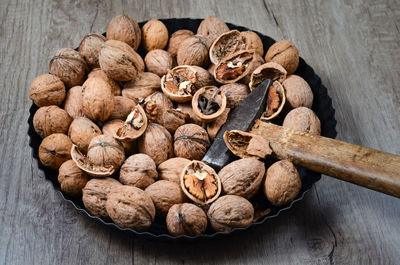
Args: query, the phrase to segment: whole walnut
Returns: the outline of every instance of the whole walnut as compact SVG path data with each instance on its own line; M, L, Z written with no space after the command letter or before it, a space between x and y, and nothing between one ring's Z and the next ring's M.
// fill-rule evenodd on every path
M154 183L158 176L155 162L148 155L144 154L136 154L127 158L121 167L120 172L120 180L122 184L127 185L134 186L138 188L143 189Z
M136 100L144 99L154 93L160 90L161 78L157 75L153 73L149 72L139 72L134 79L124 84L124 88L122 91L122 95L131 99Z
M290 111L286 116L283 122L282 126L287 127L293 129L297 131L304 132L317 135L320 135L321 131L321 124L319 119L315 113L311 109L304 107L299 107Z
M184 29L174 32L171 36L170 36L167 50L172 56L176 57L178 49L180 45L183 41L189 37L194 36L194 34L192 31Z
M160 217L164 217L167 215L168 211L173 205L185 202L185 196L179 184L170 181L164 180L159 180L146 188L145 191L152 199L156 210L156 215Z
M84 80L87 67L86 62L78 52L72 49L68 48L64 48L56 52L50 62L49 66L50 70L50 74L52 74L60 78L64 83L67 87L71 87L82 84Z
M111 87L104 79L96 77L94 79L93 77L87 79L83 85L82 100L82 108L85 116L94 121L102 122L108 119L112 113L114 108L114 97L111 91Z
M119 128L123 127L125 123L123 120L115 119L114 120L110 120L105 123L102 128L102 131L104 135L108 135L114 137L116 134ZM133 154L137 152L136 148L137 150L136 142L132 142L124 141L120 143L123 145L126 155L128 155Z
M299 76L295 75L289 75L282 84L285 90L286 94L286 103L291 109L303 106L304 107L311 108L313 103L313 93L309 85L304 79Z
M164 49L166 46L168 42L168 37L169 35L168 30L164 24L160 21L155 19L149 21L143 25L142 30L142 45L144 49L148 52L155 49Z
M263 56L264 54L264 52L263 43L261 39L255 32L251 31L244 31L239 33L242 36L245 43L246 50L247 49L254 49L258 55Z
M79 198L82 196L82 190L90 179L89 176L78 167L73 160L68 160L61 165L59 169L58 181L60 184L62 192L72 197Z
M264 184L264 193L268 199L273 205L277 206L281 206L289 203L293 201L297 196L302 187L302 183L298 172L296 168L293 163L287 160L282 160L275 163L268 168Z
M118 119L122 120L126 120L127 117L135 106L137 105L137 102L129 98L121 96L115 96L114 99L114 107L110 117L108 118L111 120Z
M124 185L114 189L107 195L106 208L108 214L114 222L122 227L132 228L140 231L146 229L152 224L155 216L155 207L150 197L141 189L131 186Z
M87 152L89 144L92 138L94 138L94 137L102 134L102 132L98 126L90 120L87 118L83 117L79 117L75 119L74 119L71 124L68 131L68 135L73 143L82 151L85 153Z
M194 236L199 235L204 233L207 227L207 217L204 211L199 207L193 204L189 203L185 203L181 204L176 204L171 207L168 212L166 219L167 228L170 234L174 236L185 235Z
M146 54L144 61L145 61L146 69L150 72L154 73L161 77L166 74L167 74L168 70L172 69L174 66L174 59L172 55L168 52L164 50L158 49L153 49Z
M227 99L227 108L233 108L237 105L247 97L249 93L249 89L247 85L238 83L233 83L229 84L226 84L220 87L220 89L225 95Z
M224 194L237 195L249 199L255 195L259 189L263 180L265 173L265 168L264 163L254 158L243 158L230 163L221 169L218 174L221 180L222 186L222 190Z
M98 77L103 79L111 86L112 94L115 96L121 96L121 88L119 84L114 80L107 76L107 75L104 71L99 68L95 68L88 74L88 78L94 77L92 78Z
M204 155L209 147L210 143L208 135L205 129L195 124L186 124L179 127L176 131L174 135L174 152L176 156L186 158L192 160L201 160Z
M99 166L102 167L112 165L116 170L121 166L125 159L125 155L123 146L119 141L108 135L98 135L93 138L90 142L88 149L87 156L88 160L95 166Z
M111 20L107 26L106 33L107 39L112 40L116 40L121 41L126 43L136 50L139 48L141 41L141 32L140 28L138 24L135 20L130 17L126 15L120 15L115 17Z
M206 68L209 64L208 48L207 47L206 41L202 36L195 35L184 40L179 47L177 53L177 65L195 65L200 66Z
M158 165L159 177L160 179L174 182L178 184L180 184L180 176L183 170L191 161L185 158L178 157L174 157L167 160Z
M71 88L70 88L67 93L65 98L64 105L64 109L68 114L71 118L83 117L85 116L82 107L82 86L75 86Z
M252 223L254 215L254 209L252 205L249 201L242 197L235 195L226 195L219 198L212 204L207 213L208 219L212 227L215 231L226 232L230 232L234 228L242 228L246 227Z
M168 131L161 125L154 123L149 122L146 130L142 136L138 140L138 151L145 154L149 155L154 161L158 165L170 158L173 157L172 137Z
M280 40L272 45L268 50L265 56L265 62L274 62L279 64L283 66L287 72L288 75L293 74L296 70L298 66L299 62L299 52L296 46L291 42L287 40Z
M83 193L82 200L86 209L87 209L90 214L107 219L109 219L109 217L105 207L106 207L107 194L112 190L118 187L123 185L116 180L108 177L102 178L94 178L88 181L86 185L83 189Z
M163 123L162 123L167 130L171 133L174 133L177 129L178 128L186 123L190 118L189 114L183 112L179 109L169 109L164 113L163 118Z
M96 33L92 33L84 36L80 43L78 50L79 54L83 57L87 64L90 68L94 68L99 67L99 60L98 62L99 53L106 39L103 35Z
M172 102L164 93L160 92L156 92L146 98L143 107L149 120L156 123L163 125L164 119L164 114L167 110L172 109L174 107Z
M66 91L65 86L61 79L54 75L48 74L44 74L35 78L32 82L30 86L30 92L29 96L34 102L38 107L53 105L60 105L63 101L66 95Z
M39 108L34 115L33 120L33 124L34 128L38 135L43 138L55 133L60 133L67 134L70 125L72 121L71 117L69 116L67 112L57 106L47 106Z
M199 28L198 26L197 34L206 38L207 48L210 48L213 42L222 34L229 31L229 29L227 25L223 21L218 18L210 16L209 16L200 23Z
M71 153L72 143L69 137L64 134L60 133L56 133L50 135L43 139L42 143L40 144L38 154L39 152L39 158L41 162L44 166L49 167L53 169L58 169L61 165L63 163L71 158Z

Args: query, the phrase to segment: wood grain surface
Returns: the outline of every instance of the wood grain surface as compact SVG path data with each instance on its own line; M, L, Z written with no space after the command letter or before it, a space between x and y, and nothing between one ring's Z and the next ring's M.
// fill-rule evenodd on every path
M236 1L232 0L204 1L155 1L94 1L1 0L0 5L0 87L0 264L264 264L398 264L400 249L400 200L324 176L301 203L277 218L248 232L217 240L191 243L169 243L144 240L105 227L76 212L72 206L61 199L40 171L32 157L27 134L30 102L28 89L31 81L37 75L48 72L48 63L55 50L64 47L75 47L87 32L104 32L108 21L117 14L125 13L140 21L152 18L187 17L202 18L212 14L226 21L251 28L277 39L290 39L297 45L301 55L319 74L333 99L337 121L338 139L400 155L400 62L400 2L396 0L271 1Z

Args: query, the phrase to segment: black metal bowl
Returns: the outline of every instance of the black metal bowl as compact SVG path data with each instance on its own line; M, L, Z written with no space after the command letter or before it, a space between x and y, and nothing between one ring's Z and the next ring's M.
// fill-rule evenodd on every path
M73 205L75 209L92 219L119 230L128 232L143 237L162 240L191 240L208 239L227 235L233 233L244 231L251 227L265 223L266 221L279 215L282 211L286 211L303 198L304 196L321 177L321 175L312 171L298 167L303 185L298 197L291 204L281 207L275 207L269 204L261 192L254 197L251 201L258 209L271 209L268 215L258 221L253 223L246 228L238 228L234 229L230 232L214 232L212 229L208 228L205 234L193 237L189 236L180 236L176 237L169 235L165 224L165 220L155 220L152 226L145 231L140 232L135 230L121 227L112 222L104 220L87 212L83 205L82 200L73 199L64 194L60 190L60 186L57 180L58 172L45 167L39 162L38 155L39 146L42 140L36 133L33 126L33 116L38 108L33 103L30 109L29 126L28 132L30 139L29 144L32 148L33 157L37 160L38 166L43 172L47 180L51 181L56 191L60 194L62 198ZM320 79L313 70L301 57L299 66L295 74L299 75L306 80L312 89L314 96L313 109L321 121L321 134L324 136L334 138L337 133L335 129L336 121L334 116L335 112L332 103L331 99L327 93L326 87L322 84ZM160 19L167 27L170 34L180 29L189 29L195 33L202 19L193 19L183 18L181 19ZM275 40L256 31L263 41L265 52L275 41ZM236 29L240 31L245 31L250 29L243 27L228 23L229 29ZM275 161L270 160L265 161L267 167ZM283 118L274 121L274 123L281 124ZM143 56L145 51L139 49L139 53ZM141 26L146 22L143 22L139 25Z

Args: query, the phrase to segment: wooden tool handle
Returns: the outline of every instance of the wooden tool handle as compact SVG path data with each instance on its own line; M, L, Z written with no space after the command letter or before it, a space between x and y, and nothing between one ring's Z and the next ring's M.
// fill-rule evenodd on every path
M291 161L295 164L311 170L381 192L400 198L400 156L356 145L343 142L337 140L311 134L298 132L291 129L268 123L257 121L250 132L259 135L268 140L275 156L279 159L286 159Z

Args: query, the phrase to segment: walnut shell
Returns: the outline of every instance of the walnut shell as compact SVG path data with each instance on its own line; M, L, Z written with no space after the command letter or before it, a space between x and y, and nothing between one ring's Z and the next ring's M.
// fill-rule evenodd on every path
M40 144L38 154L39 152L39 158L41 162L44 166L49 167L53 169L58 169L61 165L63 163L71 158L70 152L72 147L72 143L68 136L64 134L59 133L55 133L50 135L43 139L42 143Z
M127 158L121 167L120 172L120 180L122 184L127 185L133 186L142 189L144 189L154 183L158 176L155 162L148 155L144 154L136 154Z
M281 206L289 203L293 201L297 196L302 187L302 183L298 172L296 168L293 163L287 160L281 160L271 165L268 169L266 175L264 186L264 193L268 199L273 205L277 206Z
M202 36L206 38L207 47L209 48L216 39L222 34L228 31L229 31L229 29L227 25L221 19L214 17L210 16L206 18L200 23L200 24L197 31L197 34Z
M106 210L106 206L107 194L112 190L123 185L116 180L112 178L105 177L103 178L97 178L89 180L86 185L83 189L83 193L82 200L86 209L87 209L90 214L103 218L110 219Z
M78 50L79 54L83 57L87 64L90 68L94 68L99 67L99 60L98 60L100 49L101 51L102 46L106 40L106 39L103 35L96 33L92 33L84 36L80 43Z
M116 224L122 227L129 227L140 231L149 227L153 222L155 215L155 208L151 198L142 190L135 187L124 185L111 190L111 192L107 195L106 208L108 214Z
M74 119L80 117L84 117L85 115L83 111L82 104L82 86L75 86L71 88L70 88L67 93L65 98L64 105L64 109L68 114L68 115Z
M220 89L225 95L227 99L227 108L233 108L237 105L247 97L249 93L249 89L247 85L238 83L233 83L229 84L226 84L220 87Z
M244 31L239 34L243 37L246 49L254 49L258 55L263 56L264 54L264 50L263 43L261 39L258 35L258 34L252 31Z
M243 158L230 163L221 169L218 174L221 180L222 188L222 193L232 195L237 195L248 199L252 198L258 191L264 178L265 172L265 168L264 163L254 158Z
M313 93L309 85L304 79L299 76L295 75L289 75L282 84L285 90L286 98L286 103L288 107L292 109L303 106L311 109L313 102Z
M212 76L214 76L215 69L216 65L213 63L211 63L207 70L211 75Z
M178 109L184 113L185 113L189 115L189 120L188 118L187 123L192 123L201 126L204 124L199 120L198 120L197 116L194 114L191 102L187 102L185 103L180 103L179 102L177 110Z
M315 113L311 109L304 107L299 107L290 111L286 116L283 122L282 126L287 127L293 129L297 131L304 132L317 135L320 135L321 131L321 124L319 119Z
M98 77L103 79L111 86L112 94L115 96L121 96L121 88L119 84L114 80L107 76L107 75L104 71L99 68L95 68L88 74L88 78L92 78Z
M216 118L216 119L209 123L207 123L207 128L206 126L207 132L211 140L212 141L213 141L221 128L226 122L228 118L230 112L230 108L225 108L224 112Z
M252 205L249 201L242 197L234 195L226 195L222 196L212 204L207 213L208 219L212 227L215 231L226 232L230 232L234 228L242 228L246 227L252 223L254 215L254 209Z
M101 135L102 133L100 129L97 125L87 118L83 117L79 117L75 119L74 119L71 124L68 131L68 135L70 138L73 144L75 144L79 149L85 153L87 152L89 144L92 138L96 136Z
M168 211L173 205L183 203L186 199L185 195L182 191L179 184L170 181L164 180L159 180L146 188L145 191L152 199L156 210L156 215L159 217L164 217L167 215Z
M138 140L138 151L145 154L149 155L154 161L158 165L165 161L173 156L172 136L170 134L163 126L155 123L149 123L146 130L142 136Z
M168 30L165 25L161 21L154 19L153 19L144 24L142 28L142 45L144 49L148 52L155 49L164 49L168 43L168 39L169 35Z
M211 62L216 65L225 57L233 53L237 52L241 50L246 50L244 35L243 35L237 30L232 30L219 35L215 40L210 48L209 54Z
M254 67L252 66L255 64L259 64L259 58L258 54L256 54L254 50L241 50L230 54L221 59L215 68L214 76L216 81L220 83L225 84L233 83L237 82L246 76L250 74Z
M96 77L94 78L92 77L87 79L83 85L82 96L82 108L85 116L94 121L102 122L108 119L112 113L114 108L114 97L111 91L110 85L104 79Z
M254 58L252 62L249 66L248 73L239 81L242 83L246 84L246 85L250 83L251 79L251 75L254 71L256 69L261 65L265 63L265 62L262 56L261 56L257 53L255 53L254 56Z
M141 136L145 131L148 125L148 121L145 113L141 106L139 104L133 108L122 126L118 128L114 137L119 140L123 143L128 143L132 142Z
M273 81L277 81L281 84L286 78L287 73L285 69L280 65L276 63L272 62L268 62L266 63L261 65L254 70L251 75L250 80L249 87L251 91L255 89L257 86L259 84L266 79L270 79Z
M265 56L265 62L274 62L279 64L283 66L289 75L294 73L298 67L299 61L299 52L296 46L291 42L287 40L280 40L272 45L268 50Z
M91 176L96 177L107 177L113 175L115 171L115 169L113 165L96 165L89 161L88 157L83 154L82 153L78 148L77 146L73 144L70 153L71 151L71 157L72 159L76 164L79 168Z
M146 98L143 105L143 109L144 109L149 120L149 121L157 123L163 125L164 117L164 113L169 109L173 109L174 107L172 102L166 95L161 92L156 92Z
M82 196L82 190L90 179L88 175L80 169L77 166L73 160L68 160L61 165L59 169L58 181L60 184L62 192L72 197L79 198Z
M179 127L176 131L174 135L174 152L176 156L186 158L192 160L200 160L205 154L210 145L209 137L205 129L195 124L186 124Z
M174 133L178 128L179 127L185 124L190 118L189 114L185 113L178 109L169 109L164 113L163 118L163 122L164 126L170 133Z
M109 118L111 120L118 119L125 120L132 111L132 109L138 104L135 101L126 97L120 96L115 96L114 99L114 107L112 112Z
M266 111L262 114L261 119L266 121L271 120L279 116L279 115L282 111L286 103L286 95L285 90L281 84L277 81L275 81L269 88L266 103Z
M161 77L166 74L167 74L168 70L172 69L174 66L174 59L172 55L168 52L160 49L153 49L147 53L144 59L145 64L147 71L154 73Z
M163 162L158 166L159 176L160 179L165 180L171 181L179 184L180 182L180 176L185 166L189 164L191 161L185 158L178 157L174 157L167 160Z
M44 74L35 78L32 82L30 86L30 92L29 96L34 102L38 107L53 105L60 105L63 101L66 95L66 91L65 86L61 79L54 75L48 74Z
M124 89L122 91L123 96L134 100L138 100L143 99L160 90L161 85L161 80L159 76L153 73L149 72L139 72L134 79L128 82L124 85Z
M121 120L115 119L117 120L112 120L108 121L103 125L102 130L103 134L112 136L113 137L115 136L119 128L123 127L125 122ZM137 143L133 142L124 141L120 143L123 145L126 155L128 155L136 153L136 144Z
M98 135L91 139L88 149L87 156L90 163L96 166L102 166L100 167L108 166L112 166L116 170L121 166L125 159L124 149L121 143L112 137L108 135Z
M207 67L209 63L208 50L206 43L206 41L203 37L195 35L197 36L192 36L184 40L179 47L177 53L177 65L195 65L203 67Z
M227 100L225 94L221 90L214 86L204 86L194 94L192 101L192 105L193 111L197 118L201 121L205 123L211 122L215 120L223 114L226 108Z
M192 31L184 29L183 29L175 32L170 36L167 50L173 57L176 57L177 56L177 52L180 45L183 41L189 37L194 36L194 34Z
M52 74L60 78L64 83L67 87L71 87L82 84L84 80L87 67L86 62L78 52L72 49L68 48L64 48L56 52L50 62L49 66L50 70L50 74Z
M207 217L204 211L199 207L193 204L189 203L185 203L181 204L176 204L171 207L168 212L166 219L167 228L170 234L174 236L185 235L194 236L199 235L204 233L207 227Z
M53 106L47 106L39 108L34 115L33 120L33 125L35 130L39 136L43 138L55 133L60 133L67 134L70 125L72 121L71 117L69 116L67 112L57 106L51 105Z
M106 33L107 39L112 40L116 40L124 42L131 46L135 51L139 48L141 41L141 32L140 28L138 24L135 20L130 17L126 15L120 15L115 17L111 20L107 26Z
M241 158L265 158L273 153L271 147L270 149L269 141L265 140L262 136L246 132L235 130L225 131L223 138L226 145L231 152L237 156Z

